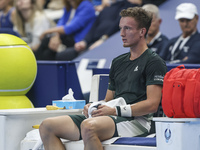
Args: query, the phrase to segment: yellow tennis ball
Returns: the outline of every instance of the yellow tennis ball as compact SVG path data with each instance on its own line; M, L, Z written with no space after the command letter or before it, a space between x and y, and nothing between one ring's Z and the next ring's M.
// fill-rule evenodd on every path
M0 34L0 96L5 95L3 96L14 95L23 95L27 93L29 91L33 84L35 80L37 72L37 63L34 55L30 47L21 39L20 38L13 35L7 34Z
M22 96L0 96L0 109L15 109L28 108L32 108L34 107L30 100L24 95Z

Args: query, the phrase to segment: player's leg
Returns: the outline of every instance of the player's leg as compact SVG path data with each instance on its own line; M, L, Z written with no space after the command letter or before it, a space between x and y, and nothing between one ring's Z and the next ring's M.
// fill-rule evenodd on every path
M79 140L80 136L80 133L78 128L76 125L69 116L61 116L57 117L54 117L45 119L40 126L39 131L40 131L40 135L44 145L45 150L55 150L55 149L59 150L63 150L65 149L60 139L61 138L63 138L69 140Z
M112 138L115 133L115 124L113 120L113 119L108 116L99 116L101 117L96 117L84 120L81 125L81 132L84 143L84 149L87 150L103 150L103 148L101 144L101 140L102 141Z

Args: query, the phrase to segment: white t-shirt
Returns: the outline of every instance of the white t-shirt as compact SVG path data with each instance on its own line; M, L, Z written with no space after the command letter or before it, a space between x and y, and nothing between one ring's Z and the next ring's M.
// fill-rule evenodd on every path
M36 12L34 19L32 23L30 22L25 23L25 29L26 37L24 39L30 47L37 45L41 43L40 36L43 32L52 27L52 21L49 20L45 15L45 14L38 11L39 12Z

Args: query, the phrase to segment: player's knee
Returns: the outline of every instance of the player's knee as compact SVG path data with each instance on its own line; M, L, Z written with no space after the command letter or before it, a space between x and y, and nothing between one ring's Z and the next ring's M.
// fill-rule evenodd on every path
M95 127L95 122L93 120L87 119L83 121L81 125L81 132L83 140L86 140L92 138L95 134L95 130L96 132Z
M48 118L44 120L40 125L39 130L41 138L48 136L48 134L52 131L51 122L51 118Z

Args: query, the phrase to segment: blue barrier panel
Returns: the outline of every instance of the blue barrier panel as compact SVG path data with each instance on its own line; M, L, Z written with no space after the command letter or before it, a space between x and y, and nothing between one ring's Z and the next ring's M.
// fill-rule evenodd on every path
M168 71L169 71L174 68L180 65L184 65L186 69L195 69L200 68L200 64L167 64Z
M98 74L109 74L110 69L108 68L94 68L92 69L93 71L93 75Z
M174 68L180 65L184 65L186 67L184 68L191 69L200 68L200 64L166 64L167 66L168 71L169 71ZM108 68L93 68L93 75L96 74L109 74L110 69Z
M84 99L83 98L83 96L78 78L76 70L75 62L65 61L37 61L38 69L36 80L33 86L29 92L28 91L27 96L32 102L35 107L45 107L46 105L50 105L52 104L52 100L59 100L68 93L69 87L70 89L71 87L74 92L74 98L78 100Z
M108 88L109 76L102 76L104 75L100 76L99 87L99 95L98 99L101 100L105 99L106 93Z

